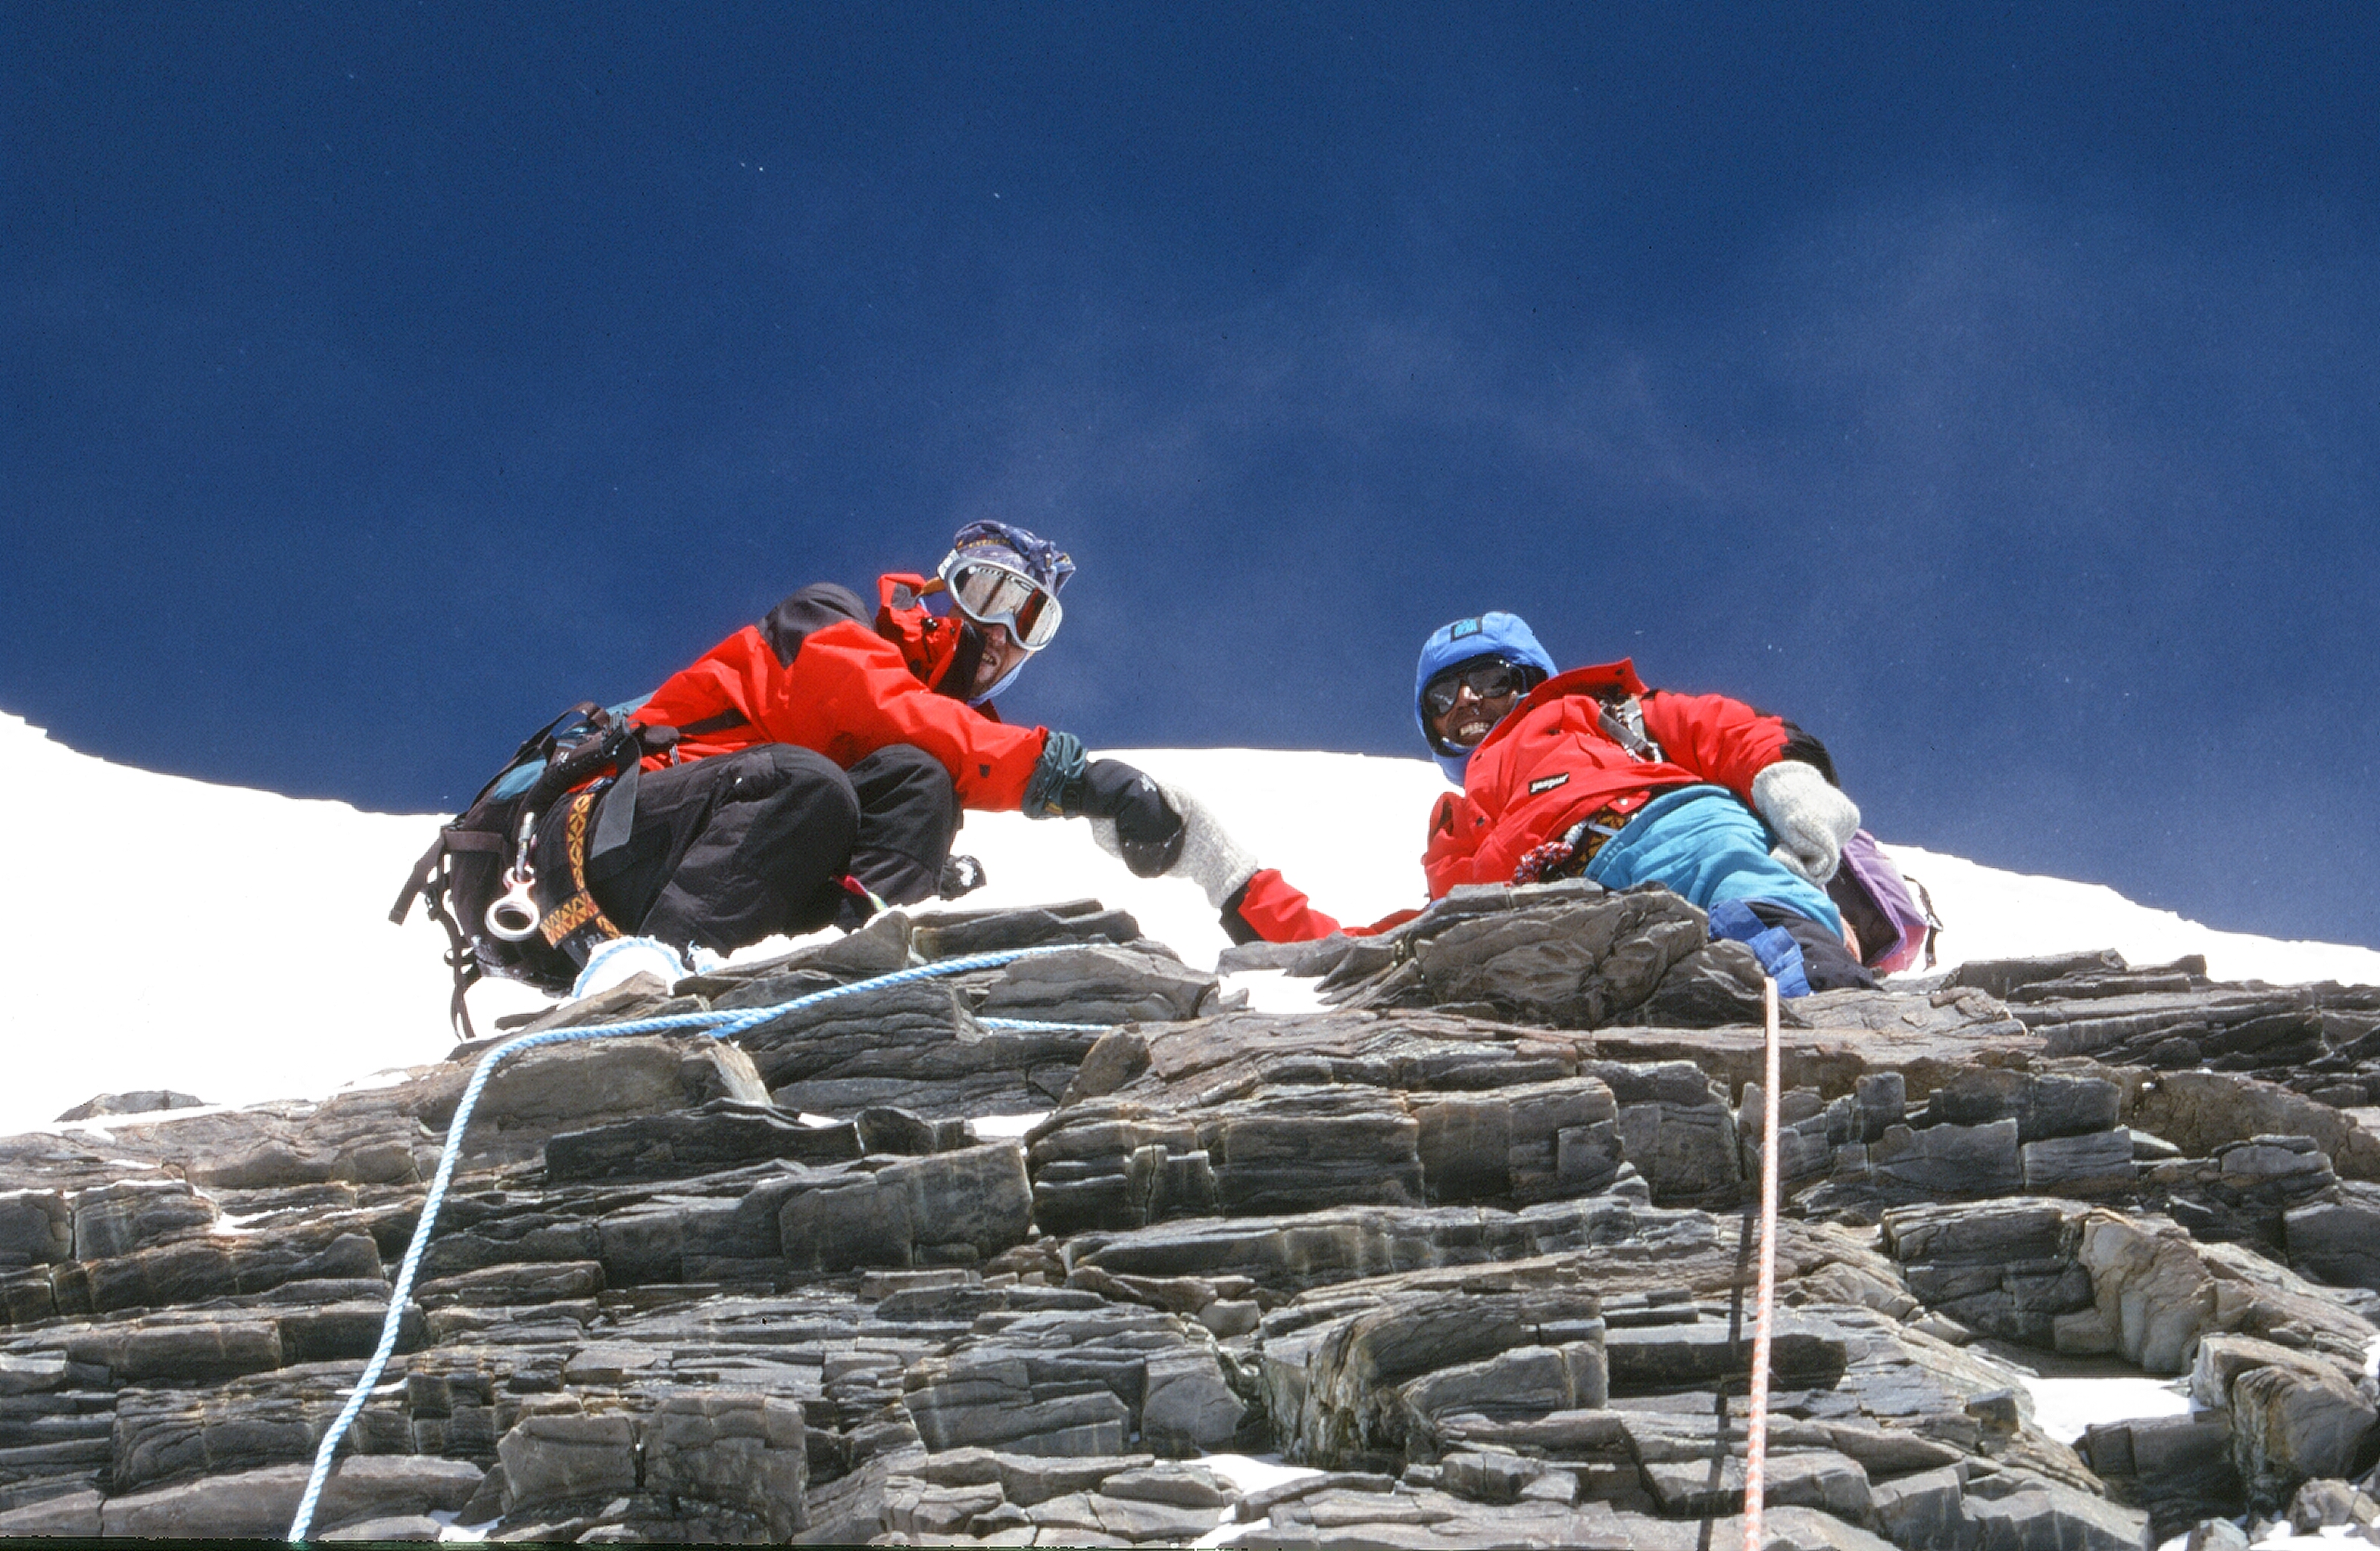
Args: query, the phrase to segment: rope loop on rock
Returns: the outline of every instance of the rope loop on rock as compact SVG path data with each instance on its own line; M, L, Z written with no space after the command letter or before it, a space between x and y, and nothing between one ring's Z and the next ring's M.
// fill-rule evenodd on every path
M498 1065L516 1054L540 1047L620 1036L696 1030L722 1039L829 1000L917 980L1001 966L1026 957L1065 951L1078 945L1067 943L981 953L932 962L846 985L827 988L779 1004L758 1008L686 1013L618 1023L547 1030L516 1036L491 1048L474 1070L450 1122L437 1169L394 1284L379 1341L342 1409L324 1435L285 1538L291 1544L302 1542L309 1532L338 1445L370 1397L395 1347L407 1298L455 1169L468 1121L490 1077ZM1089 1031L1105 1025L1033 1024L1026 1020L983 1020L994 1028Z

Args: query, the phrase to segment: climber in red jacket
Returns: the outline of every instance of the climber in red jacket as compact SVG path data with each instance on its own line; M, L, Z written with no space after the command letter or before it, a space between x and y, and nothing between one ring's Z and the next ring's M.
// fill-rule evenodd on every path
M1846 939L1840 913L1824 889L1859 820L1858 809L1839 789L1824 745L1789 722L1722 696L1685 696L1647 688L1628 660L1561 673L1518 616L1493 612L1442 627L1426 641L1415 676L1415 721L1441 768L1462 788L1433 806L1423 866L1432 899L1465 884L1526 884L1583 876L1614 889L1658 881L1708 912L1715 932L1750 942L1789 994L1876 983ZM1168 791L1189 827L1176 872L1203 883L1234 940L1312 941L1342 928L1275 870L1259 868L1188 794ZM1415 914L1404 912L1355 932L1377 932Z
M598 959L618 960L624 946L661 970L692 946L724 952L771 935L858 924L879 905L956 895L981 882L979 866L949 854L962 808L1100 818L1134 870L1153 876L1178 856L1183 824L1153 781L1117 760L1091 760L1072 734L1002 723L990 703L1055 636L1062 612L1057 597L1075 565L1057 547L1014 525L982 520L962 528L936 576L884 575L872 621L857 595L833 583L808 586L664 682L632 715L639 726L674 730L666 750L643 758L625 826L611 815L609 848L594 844L621 786L600 782L557 806L537 830L537 875L577 885L570 899L545 903L545 942L587 964L576 994L591 990Z

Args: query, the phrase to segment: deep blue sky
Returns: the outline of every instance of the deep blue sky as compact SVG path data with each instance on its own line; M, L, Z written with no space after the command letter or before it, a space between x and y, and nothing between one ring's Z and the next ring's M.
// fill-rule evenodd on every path
M1412 754L1410 663L1431 626L1489 606L1522 612L1566 663L1633 654L1654 684L1737 693L1819 733L1879 833L1998 865L2091 879L2223 927L2380 945L2375 516L2380 516L2380 13L2365 6L1403 7L715 6L28 5L0 4L0 705L88 751L162 769L408 811L458 802L528 728L574 699L637 695L800 583L934 564L959 520L997 514L1060 538L1081 562L1063 633L1003 708L1109 746L1239 744Z

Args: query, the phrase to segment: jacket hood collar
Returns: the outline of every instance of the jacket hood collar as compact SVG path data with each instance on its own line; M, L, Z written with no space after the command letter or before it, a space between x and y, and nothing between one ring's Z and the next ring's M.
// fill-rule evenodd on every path
M876 632L899 647L911 673L930 688L940 690L958 654L961 631L957 622L929 611L924 602L925 589L934 584L931 578L914 574L893 573L881 576L879 581L880 608L875 624Z

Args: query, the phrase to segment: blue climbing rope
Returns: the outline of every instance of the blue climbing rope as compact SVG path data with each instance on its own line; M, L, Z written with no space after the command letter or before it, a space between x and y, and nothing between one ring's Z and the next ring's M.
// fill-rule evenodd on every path
M1079 946L1070 943L976 954L930 963L846 985L828 988L783 1003L747 1010L695 1012L626 1022L549 1030L519 1036L492 1048L476 1067L450 1121L441 1157L414 1232L392 1288L387 1315L376 1348L318 1448L310 1474L285 1538L292 1544L305 1540L338 1445L369 1398L394 1351L407 1298L455 1169L468 1121L488 1079L498 1065L516 1053L545 1046L628 1035L698 1030L722 1039L829 1000L904 983L1002 965L1020 959ZM1013 1030L1099 1031L1106 1025L1038 1024L1012 1019L982 1019L984 1027Z

